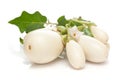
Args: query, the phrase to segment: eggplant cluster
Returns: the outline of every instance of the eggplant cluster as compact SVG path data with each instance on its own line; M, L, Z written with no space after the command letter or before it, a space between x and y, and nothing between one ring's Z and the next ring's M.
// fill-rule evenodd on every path
M46 28L36 30L32 31L25 36L24 41L24 50L26 54L30 60L30 61L34 63L41 64L48 63L54 60L59 57L63 50L65 49L66 53L66 55L70 64L73 68L78 69L84 68L86 61L95 62L93 63L98 63L105 62L108 56L109 48L108 40L108 36L107 33L95 26L90 27L91 32L93 36L93 37L86 35L82 32L77 29L79 28L75 26L67 29L67 35L61 35L61 33L57 28L57 26L49 25L50 26L46 26ZM64 36L66 37L63 37Z

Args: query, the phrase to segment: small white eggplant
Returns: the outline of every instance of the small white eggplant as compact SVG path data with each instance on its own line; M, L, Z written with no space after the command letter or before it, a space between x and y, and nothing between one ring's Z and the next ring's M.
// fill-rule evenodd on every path
M47 63L52 61L58 57L62 51L63 50L63 46L61 36L57 33L53 31L49 30L39 29L40 30L36 30L29 33L25 36L24 41L24 50L28 58L29 58L31 62L41 64Z
M103 44L103 43L96 39L88 36L83 35L81 36L80 37L80 38L78 42L83 48L85 53L86 58L88 61L95 62L97 63L106 61L108 54L108 50L107 46Z
M97 27L93 27L95 26L91 27L91 31L94 37L95 38L100 41L104 43L108 43L107 42L109 38L106 32L105 32Z
M83 68L85 65L85 58L83 50L79 44L73 40L70 40L66 45L66 52L68 60L70 64L73 68L78 69Z

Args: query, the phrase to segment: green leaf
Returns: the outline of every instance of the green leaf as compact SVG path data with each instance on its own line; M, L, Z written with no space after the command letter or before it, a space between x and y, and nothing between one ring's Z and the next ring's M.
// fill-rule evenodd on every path
M43 28L44 23L48 20L47 19L46 17L42 15L37 11L35 13L31 14L27 13L29 12L23 11L20 17L18 17L8 22L11 24L15 24L14 25L18 26L19 29L21 33L26 32L30 32L31 29L31 31L37 29L38 27L38 25L40 25L39 28L41 28L40 26L42 25ZM29 28L30 26L30 30ZM35 26L32 26L33 25Z
M28 33L32 31L37 29L44 28L43 24L39 23L34 23L36 24L30 24L26 29L26 33Z
M65 26L68 22L66 18L64 17L66 16L62 16L60 17L59 17L57 21L58 22L58 26L59 25Z

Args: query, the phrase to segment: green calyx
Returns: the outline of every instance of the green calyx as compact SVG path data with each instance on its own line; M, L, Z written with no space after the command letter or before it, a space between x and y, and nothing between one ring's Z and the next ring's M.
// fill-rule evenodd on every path
M76 26L77 27L79 31L84 32L84 34L89 36L93 37L92 33L90 29L91 26L96 26L96 24L92 22L82 19L81 17L77 18L69 19L68 20L64 17L66 16L63 16L59 17L57 21L58 21L58 27L57 27L59 31L60 29L61 34L65 34L68 32L66 32L68 28L70 28Z
M63 37L65 35L66 36L64 40L63 38L65 44L67 40L68 41L71 39L73 39L70 35L68 31L68 29L73 27L76 26L79 31L85 33L83 34L91 37L93 37L93 35L90 29L91 26L96 26L96 24L90 21L85 20L80 17L79 18L67 19L66 20L65 16L62 16L58 18L57 23L58 21L57 28L58 30L61 34Z

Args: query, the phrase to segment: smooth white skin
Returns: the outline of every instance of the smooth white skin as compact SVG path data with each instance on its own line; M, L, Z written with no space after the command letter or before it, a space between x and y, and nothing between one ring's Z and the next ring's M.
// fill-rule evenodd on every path
M71 66L76 69L79 69L84 67L85 65L85 58L84 53L82 48L78 43L73 40L70 40L66 45L66 51L67 57Z
M103 44L103 43L96 39L88 36L82 35L81 37L80 35L80 40L77 42L83 47L85 54L86 58L88 61L95 62L97 63L106 61L106 60L108 56L108 51L109 51L106 45Z
M110 50L110 44L108 43L104 44L107 46L108 50Z
M93 27L95 26L91 27L91 31L94 37L95 38L100 41L104 43L105 44L106 44L109 38L106 32L105 32L97 27Z
M28 58L29 58L31 62L41 64L47 63L52 61L57 58L60 54L62 52L63 48L62 40L59 34L53 31L49 30L39 29L40 30L36 30L29 33L25 36L24 41L24 50Z

